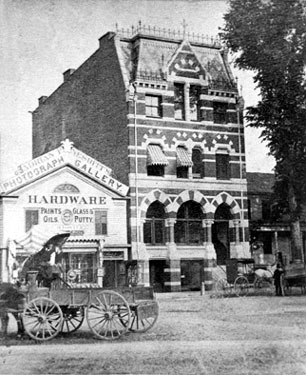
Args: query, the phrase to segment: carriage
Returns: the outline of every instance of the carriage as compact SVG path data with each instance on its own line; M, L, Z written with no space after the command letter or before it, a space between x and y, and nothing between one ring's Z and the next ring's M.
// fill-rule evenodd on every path
M235 295L240 297L248 295L251 290L253 290L254 294L262 294L266 295L272 294L273 282L273 275L268 265L257 265L253 258L233 258L226 261L226 277L219 279L216 283L216 288L217 292L225 296Z
M131 286L118 289L109 289L101 287L97 284L77 284L66 281L58 276L53 278L47 287L39 278L41 270L30 269L26 270L27 283L17 288L11 285L11 291L15 290L16 300L8 300L15 293L5 294L4 288L0 289L0 312L3 321L11 313L17 318L18 328L21 324L25 332L33 339L39 341L46 341L55 337L60 333L72 333L81 327L85 319L89 328L95 337L102 340L112 340L117 339L128 332L144 332L152 328L158 319L159 307L154 295L153 288L140 286L131 287Z

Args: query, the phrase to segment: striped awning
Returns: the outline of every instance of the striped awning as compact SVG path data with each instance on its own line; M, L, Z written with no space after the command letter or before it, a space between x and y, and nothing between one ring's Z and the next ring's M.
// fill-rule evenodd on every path
M169 164L169 163L160 146L158 145L148 145L147 152L147 164L148 166L155 165L161 165L165 166Z
M40 227L38 226L40 225L34 225L25 235L23 238L15 240L16 243L29 253L32 254L37 252L41 250L48 242L52 238L57 235L61 236L58 232L46 230L46 228Z
M192 167L193 165L193 163L187 151L184 147L177 147L177 167Z

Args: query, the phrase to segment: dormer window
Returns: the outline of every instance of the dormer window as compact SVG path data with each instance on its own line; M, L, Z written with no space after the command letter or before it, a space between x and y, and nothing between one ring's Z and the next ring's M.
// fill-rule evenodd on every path
M200 107L199 103L200 99L200 86L190 86L189 95L189 117L191 121L200 121Z
M184 94L184 84L179 83L175 83L174 86L174 103L175 119L178 120L185 120L185 110L184 99L185 101Z

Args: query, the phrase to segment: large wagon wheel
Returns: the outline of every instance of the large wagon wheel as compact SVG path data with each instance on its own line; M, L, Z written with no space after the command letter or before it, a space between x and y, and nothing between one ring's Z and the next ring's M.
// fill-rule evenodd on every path
M131 315L131 322L129 330L133 332L145 332L152 328L156 322L158 318L159 314L159 307L157 301L147 301L149 302L142 301L140 304L130 305Z
M215 289L217 293L225 297L229 297L231 294L232 285L224 278L219 278L215 285Z
M23 323L25 330L30 337L36 340L40 341L44 341L49 340L55 337L61 330L63 319L63 315L60 306L54 301L48 298L44 297L39 297L30 301L25 308L22 317Z
M249 288L249 284L248 279L244 276L238 276L235 280L234 285L234 289L237 296L242 297L247 295L249 291L248 288Z
M105 290L96 295L89 303L87 310L87 321L90 329L99 339L110 340L118 339L121 336L126 333L129 327L130 327L131 315L128 303L119 293L113 291Z
M75 307L61 306L61 308L63 315L63 323L61 328L61 332L65 334L71 333L76 331L79 327L80 328L84 320L85 316L85 314L84 307Z

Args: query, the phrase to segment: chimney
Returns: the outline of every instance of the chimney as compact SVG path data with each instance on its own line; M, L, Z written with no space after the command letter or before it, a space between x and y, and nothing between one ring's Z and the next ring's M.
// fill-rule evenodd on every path
M70 78L70 77L75 71L75 69L70 69L66 70L63 74L64 80L64 82L67 82Z
M39 105L45 104L44 103L48 97L49 96L42 96L38 99Z

